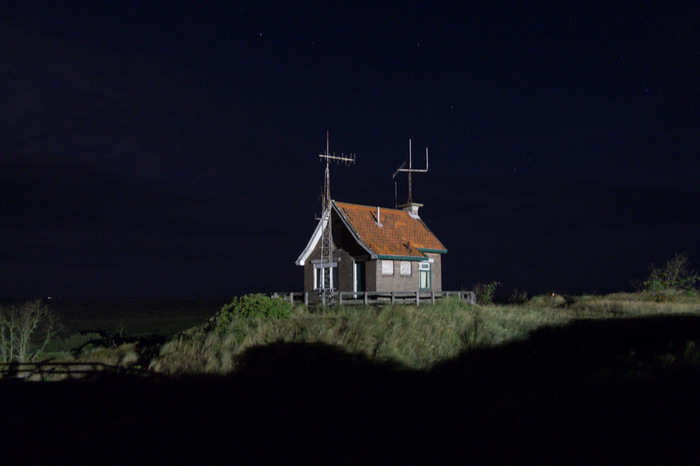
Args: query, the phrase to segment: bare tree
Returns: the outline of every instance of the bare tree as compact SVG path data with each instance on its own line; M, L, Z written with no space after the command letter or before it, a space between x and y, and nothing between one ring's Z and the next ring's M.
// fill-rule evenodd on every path
M647 278L642 284L644 289L652 291L658 291L667 289L684 290L693 290L700 281L700 277L697 272L689 268L690 263L687 253L675 253L674 257L666 262L664 266L660 267L656 267L652 264Z
M21 305L13 305L6 308L0 307L0 362L19 362L32 361L43 352L46 346L56 333L56 320L54 314L49 311L48 307L39 300L35 300Z

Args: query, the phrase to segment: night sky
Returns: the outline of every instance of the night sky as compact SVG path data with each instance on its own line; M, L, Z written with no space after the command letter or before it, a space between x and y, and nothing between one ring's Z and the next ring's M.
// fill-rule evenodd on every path
M541 2L513 7L514 2L250 2L30 2L0 7L0 298L65 297L225 297L251 292L303 290L302 270L293 263L307 243L320 212L326 130L330 131L331 151L357 153L357 164L332 168L332 195L338 201L394 207L393 172L408 156L408 138L412 138L416 165L422 166L425 145L430 148L430 172L414 176L414 200L424 204L420 215L449 251L443 259L444 289L470 288L476 282L500 281L504 291L577 293L629 290L631 280L643 278L651 261L658 264L685 250L696 268L700 267L700 8L696 2ZM399 204L406 200L406 177L399 177Z

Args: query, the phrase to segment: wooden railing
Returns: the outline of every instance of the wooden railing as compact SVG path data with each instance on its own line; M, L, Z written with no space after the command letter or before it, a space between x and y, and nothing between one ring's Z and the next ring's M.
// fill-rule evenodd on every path
M23 363L13 362L8 363L0 363L0 379L17 379L27 381L55 381L69 379L83 378L90 375L97 375L100 373L108 372L125 375L134 375L149 376L158 375L152 372L135 368L127 368L120 366L115 366L102 363L88 362L27 362Z
M271 297L281 299L294 304L302 304L306 306L323 305L367 305L390 304L434 304L439 300L448 297L455 297L470 304L475 304L475 293L471 291L446 291L436 292L432 291L412 292L334 292L332 302L326 304L323 293L315 292L279 292L271 293Z

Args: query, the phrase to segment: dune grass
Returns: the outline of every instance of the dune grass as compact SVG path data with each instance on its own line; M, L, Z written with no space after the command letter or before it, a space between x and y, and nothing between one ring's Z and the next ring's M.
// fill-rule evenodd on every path
M621 293L603 296L536 296L524 304L475 306L448 300L436 305L334 308L310 310L298 307L283 319L235 318L220 332L211 322L191 328L152 346L154 354L146 355L144 341L80 355L110 364L137 364L176 377L141 377L104 373L86 383L74 380L51 384L4 384L9 444L31 441L28 448L14 450L24 463L46 463L52 458L88 451L81 462L92 462L106 451L122 453L121 462L133 460L134 450L150 461L207 463L252 452L258 463L336 464L390 462L443 464L536 462L548 464L698 464L700 442L696 396L700 387L700 300L688 296L670 303L648 295Z
M494 346L527 337L535 329L546 326L559 327L578 319L605 319L677 314L700 314L700 300L687 298L682 302L664 302L637 294L615 294L603 296L568 297L557 295L535 296L525 304L474 306L451 299L444 300L435 305L396 305L380 307L339 307L311 310L301 307L293 307L290 318L269 320L245 318L234 319L224 333L213 331L210 325L201 325L181 333L164 344L159 355L151 362L151 370L173 374L228 373L235 370L238 357L252 347L275 343L321 343L339 347L349 353L361 355L376 361L397 363L401 368L426 370L467 350Z

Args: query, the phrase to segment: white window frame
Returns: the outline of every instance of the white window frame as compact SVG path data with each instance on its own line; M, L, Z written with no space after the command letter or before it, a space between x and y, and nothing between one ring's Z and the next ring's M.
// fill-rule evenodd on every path
M387 276L391 275L394 275L394 261L392 260L382 260L381 267L382 276L383 275Z
M419 263L419 274L418 278L419 280L419 289L424 290L428 290L432 289L432 285L431 268L430 262L425 261ZM423 287L421 282L422 280L423 274L427 274L427 287Z
M400 264L400 275L403 276L411 276L412 274L412 269L411 262L409 261L401 261Z
M320 285L323 281L324 275L328 270L332 268L337 271L338 263L334 261L330 267L326 263L324 268L321 263L314 263L313 284L313 290L320 290ZM332 290L337 290L337 283L335 283L335 273L331 273L330 281ZM319 280L319 268L320 270L320 283Z

